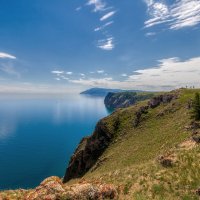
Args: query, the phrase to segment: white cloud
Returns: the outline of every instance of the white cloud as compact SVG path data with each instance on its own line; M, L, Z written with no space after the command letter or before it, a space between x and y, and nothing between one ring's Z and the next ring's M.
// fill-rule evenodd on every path
M154 90L169 90L173 89L187 86L191 86L200 87L200 57L195 57L197 58L193 58L183 61L178 58L171 58L165 59L158 61L158 65L146 69L138 70L134 71L134 74L128 76L126 80L123 81L113 80L113 78L101 78L82 80L84 79L74 80L69 80L73 83L90 86L95 86L112 88L131 89Z
M104 21L112 17L116 12L112 6L111 7L107 6L107 4L105 0L87 0L87 4L86 5L90 6L94 6L94 10L92 11L97 12L101 15L100 20L100 21ZM113 43L113 38L111 34L106 31L107 38L102 40L98 40L98 42L97 47L103 50L111 50L116 46ZM99 26L94 29L95 33L96 32L104 29L115 22L112 21L110 22L105 23L107 24L101 25ZM102 13L106 13L104 12L107 11L109 10L111 11L107 13L102 16ZM105 37L105 34L104 35Z
M69 80L69 78L62 75L59 77L65 80Z
M116 13L116 11L112 11L106 14L100 18L100 21L102 21L106 20L111 17Z
M114 38L112 37L109 38L101 40L98 41L97 47L103 50L112 50L115 46L113 42Z
M104 73L104 70L98 70L97 73L102 74Z
M121 74L122 77L127 77L127 74L123 73L125 74Z
M154 32L149 32L144 35L147 37L148 37L156 35L156 33Z
M72 72L66 72L67 75L72 75L74 73Z
M56 71L51 71L51 73L56 74L63 74L64 72L65 71L61 71L55 70Z
M101 26L94 29L95 32L98 31L102 30L108 26L112 25L114 22L115 21L112 21L108 22L105 24Z
M129 76L129 81L134 82L138 84L142 84L155 86L160 85L158 86L170 85L173 87L182 87L187 85L190 86L195 85L199 87L200 85L200 57L196 57L198 58L194 58L184 61L180 61L179 58L171 58L160 60L158 65L154 67L148 69L138 70L134 72L137 74Z
M5 52L0 52L0 58L4 58L2 59L6 58L11 59L16 59L16 57L10 54L4 53Z
M113 77L107 77L109 78L94 79L96 78L87 79L71 80L69 81L72 83L84 85L89 86L109 86L110 81L114 80L111 78Z
M78 7L74 10L76 11L80 11L82 9L81 5L80 7Z
M87 5L91 5L94 6L94 12L103 11L104 11L106 7L106 3L104 1L100 0L88 0Z
M84 73L80 73L80 74L83 78L85 75Z
M180 29L186 27L194 26L200 23L200 1L198 0L176 0L172 5L168 5L166 4L162 1L148 0L144 0L148 8L148 12L150 16L150 20L149 18L145 23L145 27L147 28L160 24L166 24L171 29L175 30Z
M55 78L55 80L60 81L62 79L58 78Z

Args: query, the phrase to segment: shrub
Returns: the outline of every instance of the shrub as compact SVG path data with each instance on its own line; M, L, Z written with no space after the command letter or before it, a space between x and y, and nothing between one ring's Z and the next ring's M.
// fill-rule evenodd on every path
M192 117L196 120L200 120L200 97L199 93L195 93L195 97L193 101L193 116Z

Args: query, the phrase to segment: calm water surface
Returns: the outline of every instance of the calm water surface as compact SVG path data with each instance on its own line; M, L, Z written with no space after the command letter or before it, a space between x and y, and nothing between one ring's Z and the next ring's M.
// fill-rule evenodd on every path
M1 95L0 100L0 189L30 188L36 186L46 177L54 175L62 177L63 176L70 157L82 137L92 133L98 120L108 114L103 102L103 98L96 98L79 95L61 96L56 97L48 96L33 96L29 97L25 96L9 96Z

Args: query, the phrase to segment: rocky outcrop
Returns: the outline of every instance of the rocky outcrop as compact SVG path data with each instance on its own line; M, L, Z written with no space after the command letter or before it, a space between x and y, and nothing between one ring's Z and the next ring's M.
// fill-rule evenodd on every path
M173 167L175 162L176 162L176 157L173 155L166 155L168 156L164 155L162 155L158 157L158 161L162 166L167 168L168 167Z
M74 154L71 158L63 180L65 182L73 178L77 178L83 176L96 162L99 157L108 146L110 143L112 139L113 135L108 129L105 123L104 123L102 119L96 126L94 133L89 137L83 139L80 143Z
M79 181L78 183L69 185L67 184L63 184L60 178L55 176L53 176L48 178L41 182L39 186L33 189L27 190L21 190L23 189L16 190L12 190L4 191L0 192L0 200L101 200L106 199L111 200L111 199L115 200L118 199L118 188L111 184L105 184L98 181L89 182L83 181Z
M135 104L136 102L141 101L148 99L150 99L153 95L153 93L147 93L145 94L133 92L129 92L111 93L112 92L108 93L106 97L105 98L104 103L107 108L110 109L125 108Z
M141 120L142 115L148 113L149 106L143 106L139 108L137 112L136 110L135 116L134 123L133 121L133 126L136 128L139 124Z
M113 199L117 199L118 195L117 189L112 185L110 184L97 183L81 182L76 184L70 185L64 185L61 180L57 177L50 177L46 179L40 184L40 185L26 194L23 199L28 200L40 200L44 199L53 200L63 199L72 200L88 200L88 199L92 200Z
M177 98L177 96L173 94L163 94L165 95L161 95L154 97L150 100L148 102L146 106L143 106L139 107L139 108L135 113L135 118L133 122L133 127L136 128L139 124L141 122L142 118L143 115L148 113L148 111L150 108L153 109L160 105L162 103L170 103L173 99ZM159 115L160 117L164 115L164 113L159 113ZM169 112L169 109L168 110Z
M172 100L177 98L177 95L173 94L162 94L164 95L160 95L152 98L148 103L149 107L151 108L155 108L161 104L162 103L170 103Z

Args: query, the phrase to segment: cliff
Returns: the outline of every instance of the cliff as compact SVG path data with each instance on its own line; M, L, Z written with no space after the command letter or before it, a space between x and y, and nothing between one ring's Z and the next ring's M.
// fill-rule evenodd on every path
M109 92L105 98L104 103L107 108L110 109L125 108L135 104L136 103L140 101L141 101L152 98L155 94L156 93L143 93L129 92L125 92L115 93Z
M106 120L100 120L96 126L94 133L89 137L83 138L76 150L74 154L71 158L70 162L65 174L63 181L66 182L73 178L78 178L84 175L96 162L98 158L109 145L114 135L113 131L109 130L105 121Z

